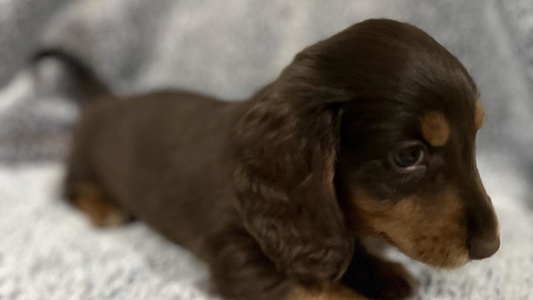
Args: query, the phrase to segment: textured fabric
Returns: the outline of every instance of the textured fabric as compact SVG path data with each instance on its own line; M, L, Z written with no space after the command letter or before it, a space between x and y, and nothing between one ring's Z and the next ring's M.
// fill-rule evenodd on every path
M461 60L477 81L487 115L486 125L478 135L478 154L480 171L500 217L502 240L501 250L491 259L473 263L455 271L438 271L411 261L394 252L391 256L407 262L420 281L419 299L533 299L533 201L529 182L533 179L533 131L529 128L533 113L533 51L533 2L526 0L472 0L466 1L380 0L295 1L195 0L180 1L168 0L0 0L0 100L0 209L3 213L0 225L0 299L208 299L205 267L184 250L163 240L141 224L104 231L91 229L81 215L60 201L57 191L62 170L61 160L67 148L71 126L76 116L76 102L66 96L65 75L51 63L31 71L25 65L26 57L41 45L56 45L75 53L88 63L119 93L126 94L166 87L186 88L228 99L244 98L274 78L299 50L352 24L371 17L385 17L407 21L429 32Z

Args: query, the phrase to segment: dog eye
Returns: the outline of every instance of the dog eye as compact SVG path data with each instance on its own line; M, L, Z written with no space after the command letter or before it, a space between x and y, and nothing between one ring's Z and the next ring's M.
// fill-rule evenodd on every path
M410 142L392 151L390 155L390 160L392 165L400 172L411 171L415 169L425 161L426 149L422 143L418 142Z

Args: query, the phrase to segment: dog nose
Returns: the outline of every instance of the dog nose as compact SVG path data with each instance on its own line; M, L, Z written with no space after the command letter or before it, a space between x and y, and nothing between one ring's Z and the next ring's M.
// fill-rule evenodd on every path
M477 236L479 237L471 237L469 244L469 255L471 259L479 260L482 259L487 258L491 256L496 253L500 246L500 241L499 237Z

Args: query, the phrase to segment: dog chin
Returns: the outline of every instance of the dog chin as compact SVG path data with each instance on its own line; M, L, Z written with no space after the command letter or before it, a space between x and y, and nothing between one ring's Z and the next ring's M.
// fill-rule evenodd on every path
M435 268L444 269L456 269L462 267L467 264L471 260L464 256L458 256L456 257L450 257L440 261L430 261L426 262L420 261Z
M409 253L398 248L403 253L410 257L410 258L430 266L435 268L442 269L456 269L462 267L467 264L470 260L467 254L460 253L448 255L448 256L437 257L413 255L412 253Z
M410 247L405 247L398 243L397 243L387 235L382 233L378 236L382 239L381 240L397 248L401 252L410 258L417 261L435 268L442 269L456 269L461 267L467 264L470 260L467 249L466 251L457 250L453 251L450 255L419 255L420 251L416 251L417 248L412 246ZM414 250L409 251L410 248Z

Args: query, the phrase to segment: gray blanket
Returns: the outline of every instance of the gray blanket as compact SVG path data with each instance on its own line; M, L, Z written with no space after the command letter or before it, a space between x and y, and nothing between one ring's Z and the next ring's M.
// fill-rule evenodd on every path
M502 246L496 256L453 271L435 270L410 260L391 249L390 257L407 263L419 280L419 292L414 299L533 299L533 202L530 182L533 176L533 131L530 124L533 116L533 2L529 0L472 0L464 1L382 0L293 1L201 0L3 0L0 4L0 162L0 299L210 299L205 267L184 250L164 240L141 224L101 231L91 228L79 213L59 201L58 190L70 130L76 115L76 106L70 96L65 74L54 65L47 64L31 70L26 64L27 57L43 45L59 46L81 57L120 94L128 94L167 87L176 87L199 91L230 100L244 98L274 78L299 50L356 22L373 17L385 17L407 21L428 31L462 61L477 81L487 113L486 125L478 134L478 156L481 175L497 209L501 224Z

